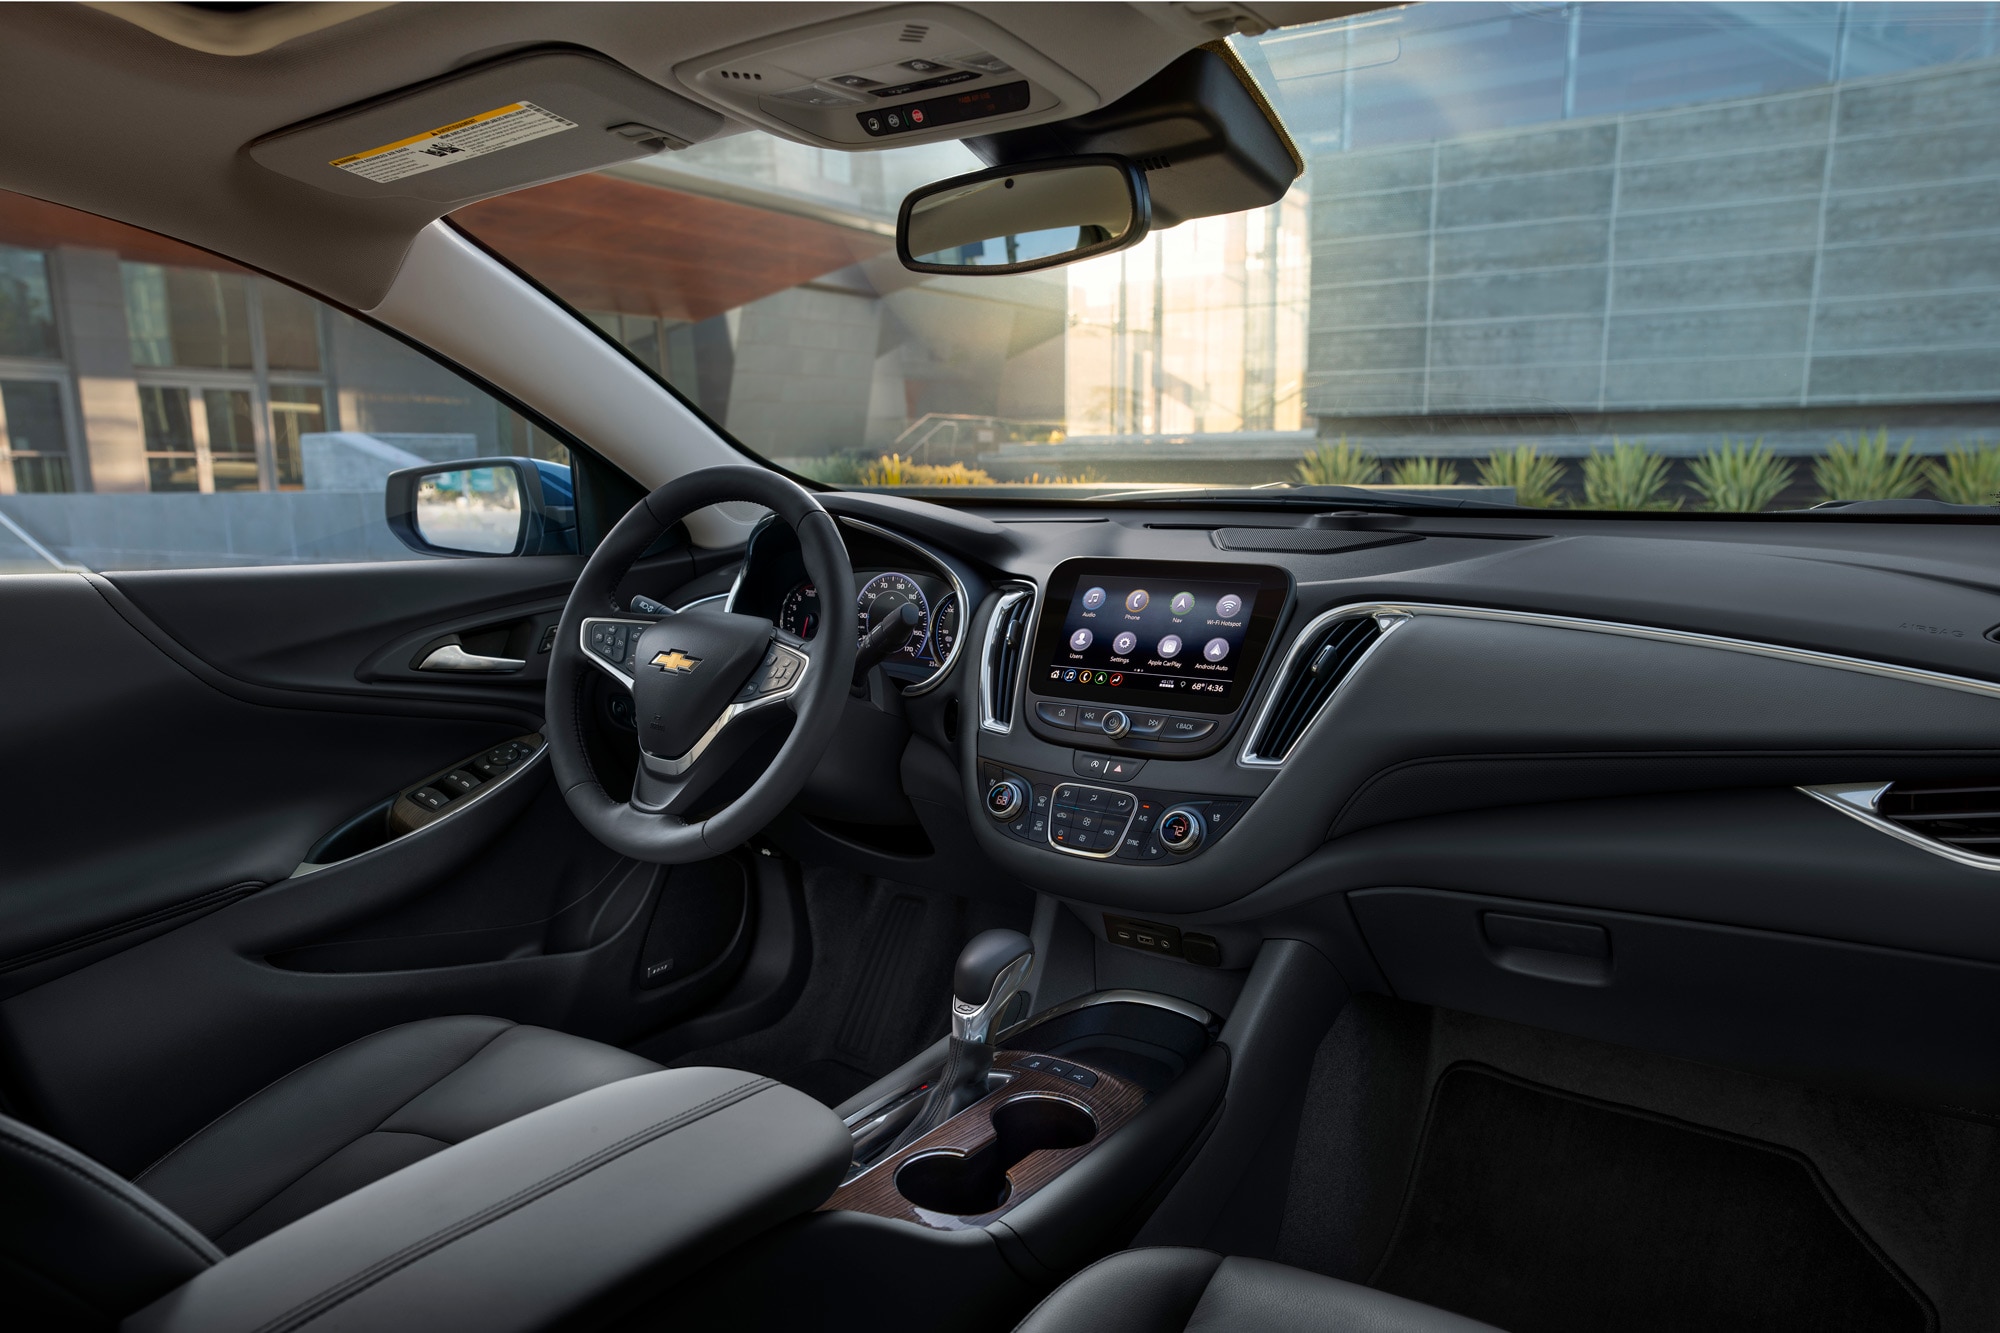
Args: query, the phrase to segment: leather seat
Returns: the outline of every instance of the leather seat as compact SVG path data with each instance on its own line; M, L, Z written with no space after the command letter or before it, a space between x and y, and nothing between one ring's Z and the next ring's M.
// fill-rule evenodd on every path
M1222 1333L1227 1329L1258 1333L1498 1333L1491 1326L1364 1286L1261 1260L1222 1256L1200 1249L1158 1248L1122 1252L1091 1266L1056 1290L1015 1329L1017 1333Z
M0 1115L0 1307L23 1328L105 1327L240 1248L392 1172L513 1119L600 1086L659 1070L656 1064L604 1044L493 1017L459 1016L412 1022L363 1037L283 1077L225 1113L130 1182L47 1135Z
M134 1178L134 1183L230 1253L348 1193L476 1134L591 1088L660 1069L659 1065L608 1045L494 1017L456 1016L417 1021L371 1034L302 1067L246 1099Z

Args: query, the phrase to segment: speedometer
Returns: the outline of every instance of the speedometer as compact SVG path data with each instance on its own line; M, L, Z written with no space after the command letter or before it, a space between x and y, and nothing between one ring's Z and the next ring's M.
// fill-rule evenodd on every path
M929 633L930 615L927 600L914 580L902 573L882 573L867 581L860 590L857 599L858 636L864 639L873 626L898 613L903 605L912 604L918 609L919 619L905 643L895 651L897 656L914 657L921 649Z

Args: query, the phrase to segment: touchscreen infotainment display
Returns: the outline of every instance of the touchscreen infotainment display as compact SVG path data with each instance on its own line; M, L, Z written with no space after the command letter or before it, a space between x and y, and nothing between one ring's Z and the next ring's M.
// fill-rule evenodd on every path
M1283 573L1266 567L1098 561L1081 561L1062 567L1052 579L1037 644L1037 670L1029 679L1036 694L1117 702L1126 707L1155 707L1215 713L1233 711L1253 676L1288 590Z

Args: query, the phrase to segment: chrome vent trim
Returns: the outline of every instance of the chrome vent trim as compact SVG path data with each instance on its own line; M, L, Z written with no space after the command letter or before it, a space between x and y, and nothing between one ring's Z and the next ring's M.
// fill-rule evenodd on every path
M1031 638L1035 589L1016 585L1003 592L988 621L982 647L980 689L981 729L1001 734L1011 733L1023 674L1021 668Z
M2000 785L1872 783L1830 784L1798 788L1805 794L1875 830L1930 853L1969 867L1991 872L2000 871Z
M1239 761L1245 766L1270 767L1281 766L1343 684L1387 635L1410 617L1397 613L1339 608L1314 618L1294 639L1252 728Z

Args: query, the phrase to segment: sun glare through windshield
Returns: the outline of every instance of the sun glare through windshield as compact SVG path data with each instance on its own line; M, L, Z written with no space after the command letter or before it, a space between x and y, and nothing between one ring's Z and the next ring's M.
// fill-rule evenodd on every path
M2000 489L2000 137L2000 5L1789 4L1419 5L1234 41L1307 160L1307 172L1277 205L1159 230L1133 249L1032 275L919 276L894 259L894 215L911 187L982 166L959 144L845 155L749 133L471 206L457 221L554 288L752 450L805 475L848 486L1016 485L1084 496L1117 484L1382 483L1549 506L1756 511L1838 499L1919 497L1988 504Z

